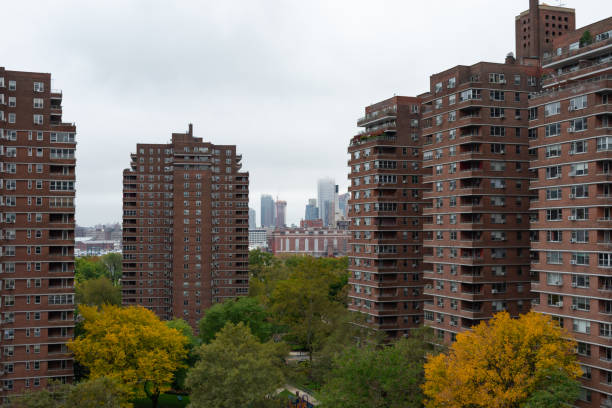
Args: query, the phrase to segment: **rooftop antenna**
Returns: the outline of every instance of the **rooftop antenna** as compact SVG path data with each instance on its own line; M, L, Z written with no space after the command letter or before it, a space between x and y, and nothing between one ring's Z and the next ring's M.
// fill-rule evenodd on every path
M566 4L567 3L563 2L563 0L557 0L558 5L556 6L560 7L564 7Z

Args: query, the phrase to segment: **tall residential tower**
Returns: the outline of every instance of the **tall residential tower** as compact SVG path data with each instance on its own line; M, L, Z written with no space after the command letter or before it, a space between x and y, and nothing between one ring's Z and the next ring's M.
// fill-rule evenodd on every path
M150 309L164 319L183 318L197 330L197 322L211 304L248 293L248 199L249 177L248 172L241 172L241 158L234 145L215 145L193 136L191 124L187 133L173 133L169 144L138 144L129 169L124 170L123 227L123 305L140 305Z
M423 303L429 297L424 294L422 236L423 176L420 134L420 102L418 98L396 96L365 108L365 116L357 121L358 126L365 127L363 131L351 139L348 150L350 157L348 215L350 219L349 264L350 301L349 309L366 314L368 323L374 328L384 331L391 337L408 334L409 330L423 324Z
M0 396L38 389L45 386L49 380L68 382L73 379L73 361L65 343L74 337L74 230L75 164L76 132L74 124L62 122L62 92L51 89L51 74L9 71L0 66L0 167L2 171L0 205L0 291L2 295L0 304L2 363L0 370Z

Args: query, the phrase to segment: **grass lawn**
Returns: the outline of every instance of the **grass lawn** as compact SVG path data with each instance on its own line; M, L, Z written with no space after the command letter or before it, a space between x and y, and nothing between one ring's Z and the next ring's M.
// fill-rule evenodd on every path
M182 408L186 406L189 402L189 396L182 396L182 400L178 400L178 395L172 394L162 394L159 399L158 404L158 408ZM133 400L134 408L151 408L152 404L151 400L144 398L146 399L141 399Z

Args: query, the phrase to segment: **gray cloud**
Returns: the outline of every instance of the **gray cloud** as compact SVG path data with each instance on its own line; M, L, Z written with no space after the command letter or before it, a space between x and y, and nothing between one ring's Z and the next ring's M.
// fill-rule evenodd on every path
M288 201L288 220L295 223L302 217L307 198L316 196L316 178L333 176L343 192L347 187L347 143L358 130L354 124L365 106L396 94L413 95L427 90L430 75L458 64L471 64L481 60L502 61L506 53L514 49L514 16L528 7L528 1L494 2L484 0L428 2L402 1L259 0L229 1L106 1L60 0L52 2L23 0L4 3L4 31L10 34L3 45L2 64L8 69L52 72L55 88L64 89L64 120L78 122L77 222L85 225L121 219L121 175L137 142L165 143L173 131L182 131L193 121L196 135L217 144L237 144L251 178L251 206L259 212L259 195L267 192ZM565 5L577 8L578 27L610 15L610 5L604 0L572 1Z

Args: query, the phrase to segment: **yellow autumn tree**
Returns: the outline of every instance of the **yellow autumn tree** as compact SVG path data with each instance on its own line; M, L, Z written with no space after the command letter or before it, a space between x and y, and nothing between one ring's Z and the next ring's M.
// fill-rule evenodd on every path
M152 312L142 307L129 307L125 308L109 305L105 305L99 308L80 305L79 311L84 321L84 334L68 344L78 362L89 369L91 379L103 377L117 380L133 392L135 396L148 395L156 408L159 395L170 388L174 374L182 365L187 353L186 345L188 340L181 332L166 325Z
M504 408L547 406L561 406L577 397L578 385L575 379L582 374L574 356L575 342L568 340L568 334L547 316L533 312L523 315L518 319L512 319L506 311L495 315L489 323L482 322L471 331L458 334L456 342L450 347L448 353L430 357L425 365L425 382L423 386L427 408L493 407Z

